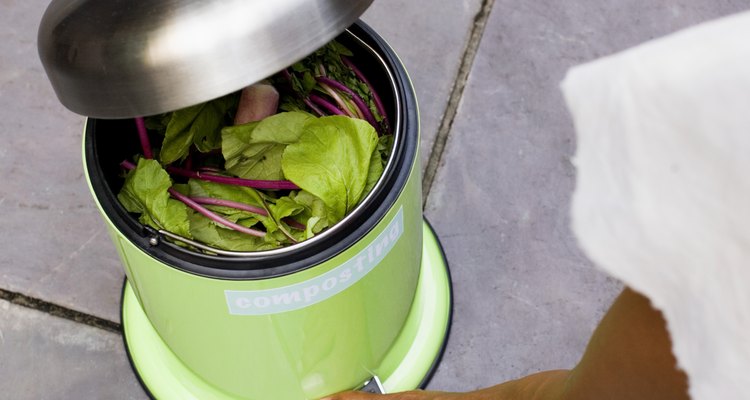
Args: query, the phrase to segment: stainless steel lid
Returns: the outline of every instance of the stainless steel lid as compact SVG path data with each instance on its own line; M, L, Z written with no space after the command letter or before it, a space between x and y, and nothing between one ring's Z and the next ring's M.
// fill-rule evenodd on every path
M334 38L357 20L373 0L53 0L45 12L38 32L38 48L41 60L58 98L70 110L83 115L101 118L122 118L157 114L182 108L209 100L237 90L271 75L301 59Z

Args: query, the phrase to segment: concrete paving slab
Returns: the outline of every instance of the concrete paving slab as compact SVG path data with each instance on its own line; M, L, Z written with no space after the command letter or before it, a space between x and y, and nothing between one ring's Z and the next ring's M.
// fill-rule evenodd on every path
M25 294L114 321L119 319L119 298L123 274L98 213L88 192L82 169L80 152L83 118L64 109L52 91L37 55L36 38L38 25L48 0L6 1L0 3L0 135L0 170L4 173L0 188L0 213L4 220L0 227L0 237L6 238L0 248L0 288Z
M455 294L455 310L453 329L447 352L430 387L447 390L471 390L546 369L572 367L579 358L594 327L620 289L620 284L597 271L579 250L569 228L568 210L576 172L570 160L575 150L574 131L557 86L570 66L608 54L701 21L738 11L750 5L747 1L681 0L671 2L574 0L562 2L523 2L499 0L494 4L439 170L428 199L426 213L439 233L451 265Z
M426 165L450 95L463 53L468 41L473 22L481 7L482 0L444 1L438 3L421 0L376 0L361 18L386 39L402 60L413 81L419 104L422 140L420 147L423 172Z
M148 399L131 370L124 350L120 335L52 316L0 300L0 392L5 399Z

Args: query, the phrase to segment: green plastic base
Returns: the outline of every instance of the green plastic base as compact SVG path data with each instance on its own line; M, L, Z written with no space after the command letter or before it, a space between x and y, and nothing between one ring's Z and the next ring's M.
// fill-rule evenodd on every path
M437 238L426 221L423 227L424 234L422 266L414 301L404 329L382 364L382 371L374 371L380 378L387 393L409 390L421 387L426 383L440 359L449 332L452 306L451 283L447 263ZM127 282L123 291L122 308L122 321L126 348L133 367L141 382L150 395L159 399L236 399L204 381L185 366L171 351L161 339L148 320L130 286Z

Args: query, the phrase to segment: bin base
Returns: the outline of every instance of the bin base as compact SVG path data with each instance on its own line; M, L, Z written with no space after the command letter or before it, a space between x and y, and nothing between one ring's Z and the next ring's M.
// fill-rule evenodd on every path
M449 332L452 312L452 300L451 283L448 265L437 237L426 220L423 225L423 251L421 271L413 305L401 334L383 362L384 371L376 371L386 392L396 392L424 387L440 361ZM143 387L150 396L160 399L232 399L236 398L205 382L182 364L161 339L150 323L127 281L122 293L122 321L124 342L132 367Z

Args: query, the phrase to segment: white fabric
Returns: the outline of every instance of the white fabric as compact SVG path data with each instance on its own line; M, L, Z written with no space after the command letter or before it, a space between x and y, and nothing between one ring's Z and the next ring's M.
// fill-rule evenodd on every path
M700 25L571 70L561 86L578 133L578 150L574 161L578 172L572 210L573 228L585 252L597 265L648 297L666 318L679 365L688 374L692 400L750 399L750 12Z

